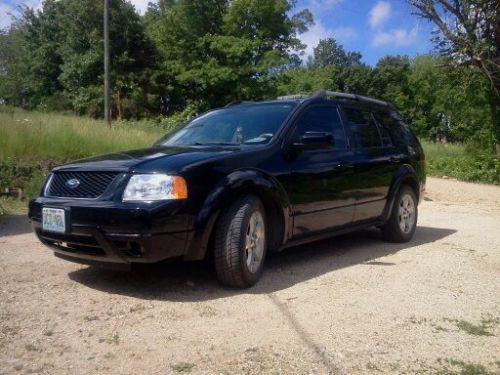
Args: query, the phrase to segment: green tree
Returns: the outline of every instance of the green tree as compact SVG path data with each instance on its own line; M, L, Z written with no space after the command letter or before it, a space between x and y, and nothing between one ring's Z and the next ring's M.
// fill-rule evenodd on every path
M27 77L25 76L26 66L29 62L25 59L26 51L24 41L24 31L15 24L8 30L0 30L0 99L11 105L16 105L20 104L21 94L27 87Z
M61 41L63 36L63 31L59 26L59 17L58 10L59 4L54 0L47 0L43 2L43 6L41 11L36 11L31 8L24 8L24 11L19 21L18 27L23 29L24 34L25 54L23 58L29 60L30 64L26 66L27 86L30 102L33 106L42 104L45 100L54 96L61 91L62 87L59 77L61 73L61 66L63 62L60 50Z
M170 90L174 99L186 98L192 101L201 101L200 106L205 108L223 104L234 99L257 99L274 95L276 75L288 64L296 63L295 51L300 51L303 47L296 35L306 30L313 17L306 10L290 17L293 3L283 0L272 0L264 2L255 0L213 0L206 2L180 0L176 2L163 0L146 14L149 32L160 47L164 62L163 67L168 77Z
M307 95L323 89L334 90L338 89L335 79L335 77L338 71L336 67L332 65L330 65L323 67L318 67L314 68L308 67L299 67L287 70L280 75L277 83L279 95L285 95L302 94Z
M90 0L83 0L78 2L70 0L45 0L41 11L25 8L22 19L22 27L25 31L25 38L27 57L32 63L28 66L26 74L30 83L30 99L33 105L46 104L53 96L66 98L70 107L79 113L86 113L99 117L102 112L103 60L102 25L103 3ZM155 48L146 36L143 24L130 3L124 0L110 0L110 25L112 88L114 113L119 117L127 117L138 115L141 108L148 108L147 94L155 90L152 78L155 61Z
M358 52L346 52L343 46L337 43L337 41L333 38L321 39L313 51L313 58L312 62L313 66L324 67L329 65L333 65L339 67L348 67L357 65L361 65L362 54Z
M336 79L337 85L340 91L361 95L369 95L373 92L372 88L373 84L373 71L371 67L365 64L355 64L357 65L347 66L341 69L338 74Z
M449 59L455 67L464 66L474 67L479 70L488 81L490 86L490 99L491 123L497 146L497 154L500 154L500 36L500 2L496 0L407 0L415 7L417 15L434 23L439 31L435 36L434 40L441 53Z
M385 56L378 61L373 71L373 76L372 87L368 91L372 96L393 102L398 108L402 109L407 108L411 93L408 82L408 77L410 70L410 59L406 56Z

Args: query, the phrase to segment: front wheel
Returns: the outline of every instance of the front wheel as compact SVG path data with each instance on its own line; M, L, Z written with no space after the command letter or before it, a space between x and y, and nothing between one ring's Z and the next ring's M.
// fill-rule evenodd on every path
M257 282L261 275L266 254L266 220L265 211L261 202L257 197L249 195L240 198L236 201L223 213L217 225L214 245L215 267L219 281L228 286L244 288L252 286Z
M402 243L410 241L414 234L416 227L418 215L418 210L416 197L413 189L407 186L403 186L399 192L394 203L390 218L381 228L384 238L389 241Z

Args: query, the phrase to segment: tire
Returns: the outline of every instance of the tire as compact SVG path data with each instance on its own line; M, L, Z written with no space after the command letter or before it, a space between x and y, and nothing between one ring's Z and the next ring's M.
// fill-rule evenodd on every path
M408 186L403 185L397 195L393 206L390 218L381 228L383 236L386 240L391 242L402 243L410 241L414 234L416 228L418 216L418 209L416 197L414 190Z
M216 227L214 250L215 266L218 279L221 283L232 287L247 288L255 284L261 276L266 255L267 245L267 225L264 207L258 197L247 195L238 199L223 213Z

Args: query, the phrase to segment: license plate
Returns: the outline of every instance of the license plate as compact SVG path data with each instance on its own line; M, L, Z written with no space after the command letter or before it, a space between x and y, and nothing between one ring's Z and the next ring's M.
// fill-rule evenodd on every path
M48 208L44 207L42 211L43 220L43 224L42 226L43 230L47 231L63 233L66 231L66 217L64 209Z

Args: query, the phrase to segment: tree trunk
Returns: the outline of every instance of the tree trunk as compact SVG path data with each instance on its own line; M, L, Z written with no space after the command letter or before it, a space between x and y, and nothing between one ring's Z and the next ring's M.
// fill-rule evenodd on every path
M118 90L117 95L117 105L118 119L122 120L122 105L121 90Z

